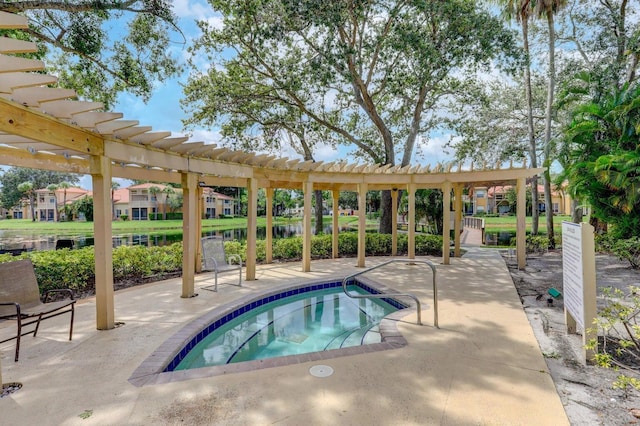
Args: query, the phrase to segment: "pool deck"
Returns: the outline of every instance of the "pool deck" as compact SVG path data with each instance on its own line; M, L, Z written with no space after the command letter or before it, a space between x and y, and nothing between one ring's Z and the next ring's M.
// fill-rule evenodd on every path
M257 266L256 281L244 282L242 288L223 284L234 280L235 274L222 274L218 294L200 288L212 283L212 273L196 276L197 298L180 299L181 280L173 279L119 291L115 297L116 320L125 324L110 331L95 330L95 300L86 298L77 304L73 341L68 341L68 315L44 321L37 337L23 337L19 363L13 363L15 341L0 344L0 352L3 383L20 382L24 388L0 400L0 424L49 425L143 425L175 424L196 425L485 425L561 425L569 423L542 354L513 285L505 263L496 251L473 249L462 258L452 258L450 265L439 265L439 259L429 259L438 265L439 329L433 327L431 272L423 265L394 264L372 272L367 276L392 288L413 293L423 302L422 326L415 325L415 310L396 324L408 344L400 348L209 377L138 386L128 380L151 353L190 322L211 309L278 284L342 276L363 270L355 267L355 259L312 261L312 272L302 274L300 262ZM313 377L308 370L315 365L327 365L335 371L330 377ZM0 340L15 330L15 323L0 323ZM367 268L389 258L367 258Z

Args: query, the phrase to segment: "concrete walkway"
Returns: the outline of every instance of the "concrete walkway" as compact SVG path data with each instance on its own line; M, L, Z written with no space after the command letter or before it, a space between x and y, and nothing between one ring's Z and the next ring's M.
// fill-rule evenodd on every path
M466 246L481 246L484 244L483 239L483 232L481 229L477 229L468 227L465 227L463 232L461 236L461 243Z
M396 264L371 273L370 277L398 290L414 293L423 301L423 326L415 325L415 311L397 323L408 344L403 348L213 377L139 387L127 382L131 374L151 353L186 324L216 306L276 284L321 278L334 278L357 271L354 259L312 261L313 273L301 274L300 263L264 265L257 267L257 281L247 282L242 288L221 284L218 294L200 289L198 298L181 299L179 278L116 292L116 320L125 324L110 331L95 331L95 304L92 298L79 303L73 342L66 339L68 317L44 321L37 338L25 336L19 363L13 363L14 342L0 344L3 382L21 382L24 388L0 400L0 424L49 425L143 425L172 424L201 425L426 425L432 424L457 425L485 424L560 425L569 423L504 262L496 252L476 249L446 265L438 265L440 329L432 327L431 273L421 265ZM334 374L324 379L309 375L309 368L319 363L334 368ZM14 324L0 323L0 339L14 330ZM211 274L197 276L197 288L211 283ZM367 266L372 266L389 258L367 258ZM222 283L234 277L223 275Z

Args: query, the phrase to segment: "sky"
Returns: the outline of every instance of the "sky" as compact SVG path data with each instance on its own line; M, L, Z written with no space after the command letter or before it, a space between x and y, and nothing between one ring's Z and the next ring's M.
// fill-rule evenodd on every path
M188 69L184 74L177 78L162 82L158 82L153 96L146 104L139 98L126 94L120 96L113 110L124 113L124 118L139 120L141 125L151 125L154 131L171 131L180 135L184 135L182 121L186 116L180 105L180 100L183 96L181 84L187 82ZM222 26L222 17L213 10L209 4L203 1L185 0L173 0L174 12L179 16L179 25L187 38L187 46L191 45L193 40L200 34L195 22L199 20L205 20L216 26ZM443 151L443 145L448 141L448 136L436 137L426 146L422 145L421 150L427 154L433 164L450 159ZM343 149L337 153L328 147L319 149L316 153L317 160L328 161L337 160L346 156L348 149ZM206 143L215 143L220 136L214 131L201 129L193 131L192 141L202 141ZM177 42L174 47L176 56L181 55L186 58L187 54L186 47ZM285 151L281 155L293 158L301 158L294 151Z
M145 103L141 98L128 94L121 94L111 111L123 113L123 119L132 120L138 120L141 126L151 126L153 131L171 131L174 136L191 134L190 141L195 142L216 143L219 139L219 134L213 129L197 129L184 132L182 121L187 117L180 104L180 100L183 96L181 84L185 84L187 80L188 69L183 74L175 78L160 82L156 82L153 96ZM216 13L206 1L186 0L173 0L173 9L179 20L178 24L187 39L185 44L177 33L173 37L176 41L173 45L173 54L186 60L188 54L186 50L200 34L196 21L205 20L214 25L222 26L222 19L220 14ZM451 161L451 157L444 151L444 145L450 140L448 135L437 134L430 137L428 144L419 142L419 150L422 154L419 159L414 155L414 164L421 163L434 165L441 162ZM339 147L337 151L328 146L318 146L314 153L314 158L318 161L330 162L345 159L349 160L350 147ZM283 152L275 153L281 157L302 158L299 154L288 148L283 148ZM81 187L91 189L91 179L88 175L81 179ZM205 67L209 64L201 64Z

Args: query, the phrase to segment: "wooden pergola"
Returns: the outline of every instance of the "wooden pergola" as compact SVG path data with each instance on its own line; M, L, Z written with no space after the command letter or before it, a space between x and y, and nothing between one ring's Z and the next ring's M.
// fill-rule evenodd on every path
M302 271L311 271L311 196L315 189L332 191L333 201L333 258L338 257L338 199L340 191L357 191L359 211L357 266L365 267L365 203L367 190L392 190L393 212L393 256L397 251L397 198L399 189L407 191L409 203L408 222L408 259L415 259L415 191L422 188L442 189L444 195L443 264L450 262L450 223L447 219L452 199L455 213L454 230L454 256L459 256L463 189L468 185L515 184L517 189L517 257L519 268L525 267L525 179L541 172L541 168L511 167L503 170L498 167L463 170L461 166L439 165L432 169L428 166L361 165L344 162L314 162L236 151L203 142L189 142L187 137L173 137L170 132L155 131L137 121L124 119L121 113L104 111L101 103L78 101L74 91L53 87L57 77L41 73L45 65L40 61L17 57L12 54L37 51L34 43L0 37L0 164L90 175L93 183L96 284L96 325L101 331L115 326L112 257L111 187L112 177L179 183L183 190L183 269L181 298L194 297L194 276L200 269L200 246L201 226L200 207L202 186L232 186L248 188L248 200L246 280L255 280L256 270L257 188L265 188L267 199L267 229L271 228L273 191L277 188L302 189L304 196ZM0 28L26 28L27 20L22 16L0 12ZM271 263L271 233L267 232L266 261Z

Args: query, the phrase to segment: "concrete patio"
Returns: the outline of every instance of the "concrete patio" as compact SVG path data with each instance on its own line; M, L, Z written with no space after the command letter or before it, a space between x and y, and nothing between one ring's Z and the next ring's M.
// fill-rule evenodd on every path
M125 324L110 331L96 331L95 299L81 300L77 305L74 339L68 342L68 315L44 321L36 338L24 336L19 363L13 363L15 341L0 344L2 382L21 382L24 388L0 400L0 424L111 425L183 424L194 425L259 425L276 423L286 425L339 425L511 424L556 425L568 424L566 414L502 257L494 250L471 250L464 258L453 258L450 265L438 265L439 329L433 327L431 272L422 265L391 265L371 273L369 277L399 291L415 293L423 303L423 327L415 324L415 311L399 321L398 328L409 344L402 348L226 375L138 387L128 381L131 375L151 353L187 323L215 307L276 284L342 276L362 270L355 267L356 259L313 261L311 273L301 273L300 263L257 265L256 281L244 282L242 288L223 284L234 280L233 274L222 275L218 294L200 288L213 282L211 273L196 276L197 298L180 299L181 280L173 279L120 291L115 296L116 320ZM308 369L320 363L334 368L334 374L325 378L312 377ZM0 339L15 331L15 323L0 323ZM389 258L367 258L367 266L377 265Z

